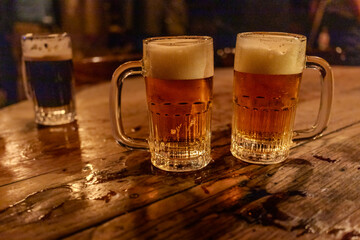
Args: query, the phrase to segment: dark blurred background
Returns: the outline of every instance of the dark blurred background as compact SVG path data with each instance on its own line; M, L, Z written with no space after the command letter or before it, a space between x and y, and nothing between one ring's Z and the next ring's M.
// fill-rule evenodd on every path
M24 98L20 67L21 55L20 39L23 34L31 32L36 33L68 32L72 36L74 56L74 64L77 84L93 83L101 79L109 79L109 72L114 70L117 65L124 61L141 58L142 46L142 39L154 36L183 35L208 35L214 37L215 59L216 67L233 66L233 51L237 33L248 31L273 31L299 33L308 36L308 54L322 56L332 64L341 65L360 65L360 29L359 25L360 1L354 0L196 0L36 0L0 0L0 107L14 103ZM107 72L97 71L95 66L102 66Z

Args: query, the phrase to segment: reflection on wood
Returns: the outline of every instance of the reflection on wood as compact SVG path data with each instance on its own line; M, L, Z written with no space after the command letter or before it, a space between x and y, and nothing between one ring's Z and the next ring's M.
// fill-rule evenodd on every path
M108 82L80 91L77 96L78 118L77 123L56 127L39 128L33 122L33 114L30 102L23 102L1 110L0 132L0 236L4 239L52 239L57 238L80 239L165 239L351 239L360 235L360 193L358 189L360 182L360 137L360 114L359 99L360 93L359 68L335 67L335 98L331 122L323 136L317 140L298 143L292 150L289 159L281 164L267 166L251 165L238 161L229 153L232 107L232 70L228 68L216 70L214 81L214 108L212 130L212 163L203 170L191 173L169 173L154 168L150 162L150 153L143 151L131 151L117 145L111 135L108 108ZM124 109L125 127L132 137L146 137L148 132L143 79L131 79L125 84ZM299 108L297 112L297 127L305 127L314 122L318 106L317 77L310 74L303 80Z

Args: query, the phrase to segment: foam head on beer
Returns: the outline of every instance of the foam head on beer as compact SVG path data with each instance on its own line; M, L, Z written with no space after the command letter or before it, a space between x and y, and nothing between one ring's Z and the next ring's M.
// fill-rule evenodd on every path
M66 59L72 59L72 50L70 38L68 38L66 33L62 34L63 38L57 34L49 35L34 35L30 33L23 36L22 43L23 57L26 58L35 59L52 58L68 60Z
M256 35L243 33L238 35L237 39L234 69L239 72L258 74L262 74L281 75L302 73L305 65L305 59L306 39L296 35L287 36L283 35L275 35L260 34Z
M207 78L212 77L214 73L213 52L212 38L207 38L205 42L198 39L194 39L190 38L167 38L149 42L144 54L145 75L154 78L173 80L186 80Z

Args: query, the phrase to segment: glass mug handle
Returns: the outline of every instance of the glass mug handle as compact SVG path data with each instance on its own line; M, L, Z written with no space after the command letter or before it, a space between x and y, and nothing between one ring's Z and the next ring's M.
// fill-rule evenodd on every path
M125 132L123 125L121 110L121 96L123 84L124 80L128 77L132 75L141 75L143 71L139 70L134 70L142 67L142 61L141 60L137 61L133 61L127 62L121 65L114 71L111 82L110 89L109 106L110 104L110 118L112 129L113 135L116 141L121 145L128 148L133 149L139 149L148 150L149 148L147 141L144 139L130 138Z
M294 130L294 135L293 140L302 140L311 138L315 138L321 135L321 134L327 127L329 121L332 102L333 94L333 87L334 81L332 71L330 65L323 59L319 57L311 56L306 56L306 68L315 69L319 71L321 75L321 93L319 110L317 118L315 124L311 128L307 129L298 130Z
M27 99L31 100L33 97L29 88L30 88L28 84L29 84L28 81L26 74L26 69L24 57L22 57L21 64L22 83L23 84L25 96L27 97Z

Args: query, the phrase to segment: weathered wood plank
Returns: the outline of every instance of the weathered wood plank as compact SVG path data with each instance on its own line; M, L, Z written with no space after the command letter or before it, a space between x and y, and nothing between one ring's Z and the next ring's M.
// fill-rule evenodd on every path
M184 191L184 189L195 186L205 179L217 177L223 172L232 170L233 160L227 163L218 164L218 168L210 168L194 174L180 175L169 174L152 168L149 159L148 153L144 152L135 151L114 156L105 160L100 159L84 168L82 175L73 173L69 182L59 180L58 186L49 184L45 189L43 179L37 181L43 188L39 191L31 194L9 207L2 210L0 216L0 231L3 236L25 237L20 234L25 232L28 237L35 236L43 238L49 238L75 232L85 227L92 226L118 215L157 201L162 198ZM229 150L224 148L222 138L218 143L227 155ZM2 188L5 193L15 186L9 185ZM66 228L59 228L59 222L66 222ZM28 221L24 226L24 218ZM34 231L34 226L40 231ZM10 213L16 212L15 217ZM31 210L36 207L35 213Z
M356 190L359 183L359 178L354 178L354 171L357 172L359 167L359 159L353 159L356 161L348 161L354 157L359 156L359 150L355 151L351 151L351 158L349 158L349 152L345 150L339 154L334 156L335 158L329 160L327 154L329 149L334 149L334 144L338 145L337 139L339 136L343 138L342 144L337 148L343 148L353 144L359 144L359 140L357 136L360 130L359 126L355 125L344 133L334 133L336 136L329 135L317 141L309 143L301 147L309 150L304 153L303 150L295 148L291 157L286 163L280 166L278 165L263 167L243 164L238 162L230 157L227 158L234 160L229 163L220 165L221 166L232 165L230 171L225 175L213 173L202 177L195 178L191 175L175 179L180 175L166 174L160 173L152 178L166 178L157 180L159 184L145 184L146 188L154 188L155 185L157 190L147 191L137 191L132 189L136 194L132 196L139 200L140 195L148 199L155 192L159 193L159 189L166 187L173 186L178 190L182 189L182 194L170 194L162 198L154 199L156 204L148 205L157 209L168 209L169 218L173 219L175 215L184 214L184 218L188 214L194 210L192 209L186 210L189 204L184 207L178 203L183 202L183 195L187 198L189 194L183 194L183 189L178 186L179 182L185 182L190 179L193 183L190 188L185 188L185 192L190 191L201 191L208 195L214 190L210 187L218 181L240 178L234 191L234 186L228 186L225 184L220 184L221 187L226 187L218 195L215 190L216 198L220 198L219 203L211 199L196 199L189 205L196 209L201 207L205 214L202 218L214 220L212 214L221 215L220 212L225 212L226 219L231 218L233 222L231 226L236 225L237 221L242 220L240 224L244 228L248 229L247 223L244 225L243 221L253 223L258 221L254 218L245 218L249 215L242 211L237 209L248 205L249 207L256 210L260 207L261 211L269 210L269 206L263 204L274 201L277 204L282 203L282 197L284 202L290 200L290 207L285 204L284 209L278 210L270 210L270 212L280 218L284 211L293 218L295 222L278 222L281 230L294 228L294 234L300 235L304 232L297 232L301 219L298 214L305 214L304 219L309 216L320 216L317 220L306 220L311 224L315 224L311 229L309 225L304 226L304 228L299 230L320 231L326 231L332 233L337 229L342 228L337 221L344 217L343 213L348 214L353 212L354 206L359 207L359 197ZM86 213L90 212L97 213L100 207L102 214L105 214L102 208L105 206L108 210L114 210L115 207L108 203L115 202L120 205L124 205L116 190L116 195L112 195L110 185L101 185L102 181L106 181L109 179L102 179L103 176L98 176L99 180L90 175L87 179L92 183L100 182L97 187L84 190L80 193L75 191L81 189L83 185L78 181L74 181L70 184L47 190L45 192L50 191L49 195L50 199L54 199L52 205L45 207L42 211L38 211L34 218L26 218L34 221L25 226L21 225L19 226L23 231L18 232L26 232L27 236L31 236L32 224L38 225L53 220L55 225L57 220L64 215L69 214L69 217L80 216L85 219L80 226L73 224L69 224L69 219L66 221L70 226L65 225L67 231L74 230L74 227L82 228L89 217ZM38 226L44 233L56 235L40 235L37 232L36 236L45 238L66 235L68 232L59 231L58 226L53 226L53 230L50 223L42 227ZM135 212L130 208L122 213L119 221L123 223L128 221L125 212L131 212L129 216L137 217L137 211L143 211L148 212L147 207L143 208L135 206ZM329 219L334 219L333 223L337 223L337 227L332 228L326 226L319 230L319 219L320 219L325 222ZM85 198L83 203L73 204L70 200L80 200L69 196L66 194L71 192L72 191L79 195L78 197ZM8 221L12 218L5 218L6 224L1 224L5 229L9 229L9 223L12 231L17 228L12 225L14 221ZM298 203L304 198L310 198L310 206ZM348 186L350 188L343 188L339 181L350 182L354 183ZM31 217L31 212L27 212L28 208L33 205L22 206L24 214L28 213ZM168 201L175 202L179 210L173 209ZM178 227L173 231L177 232L180 227L187 224L186 221L178 226L179 223L174 224ZM271 217L268 219L259 218L261 223L267 221L271 223ZM25 201L32 203L32 199L35 195L29 196ZM133 182L137 185L146 182L142 180ZM206 213L207 209L216 209L215 213L211 212ZM339 174L341 174L350 179L339 178ZM356 201L353 203L343 200L350 197L350 201ZM72 211L78 207L84 208L79 211ZM239 202L244 202L244 198L246 199L244 204L239 206ZM58 199L66 199L65 203ZM41 205L42 201L37 201L37 204ZM86 224L93 224L98 225L93 222L89 222ZM39 199L48 203L49 200ZM189 219L195 218L192 214ZM178 237L189 236L184 234ZM326 199L324 204L320 201ZM335 208L337 212L331 213ZM198 219L200 223L205 220ZM216 208L211 204L216 203ZM17 209L16 213L22 213ZM269 231L268 226L264 230ZM98 206L97 202L103 203ZM345 210L349 210L344 212L344 205L345 203ZM199 210L193 212L198 214ZM348 168L351 172L346 172ZM219 225L223 221L220 219ZM147 234L150 229L146 229ZM337 234L341 234L340 229ZM5 237L7 232L3 232ZM171 231L171 235L176 234ZM216 232L212 232L216 237ZM260 231L260 236L264 235ZM119 185L124 186L123 182ZM189 193L190 197L194 194ZM219 180L216 177L221 176ZM75 189L70 191L71 187ZM40 195L45 193L41 191ZM17 204L15 208L20 207ZM111 219L111 216L105 216ZM10 230L10 236L13 234ZM113 234L119 234L117 231ZM130 230L130 239L132 234ZM323 229L326 227L330 230ZM104 191L108 188L108 192ZM250 231L249 234L254 234ZM146 207L146 203L143 203ZM89 206L90 204L95 206ZM104 225L110 224L110 222Z
M288 160L283 164L248 169L251 165L234 166L236 170L229 175L222 176L221 180L214 179L188 189L181 194L176 194L160 200L152 204L120 216L108 222L70 237L69 239L108 239L119 238L123 239L146 238L198 239L221 238L226 239L234 237L238 239L340 239L350 234L356 234L360 229L359 215L360 195L358 188L360 181L360 149L357 147L360 143L358 136L360 132L360 124L357 124L340 133L336 132L325 137L318 141L311 142L294 150ZM302 151L305 147L310 151ZM342 138L341 144L337 139Z
M51 152L69 160L67 148L74 150L72 160L76 162L86 162L98 156L103 156L125 150L115 144L111 135L108 108L108 84L103 84L80 92L77 97L78 113L78 123L68 128L52 128L38 129L33 122L32 106L28 101L15 105L0 111L2 117L0 121L0 154L3 160L0 164L5 167L0 168L0 186L6 184L49 172L60 169L57 165L52 163ZM334 76L342 81L336 81L334 106L331 120L328 131L340 128L360 120L359 102L356 98L360 95L360 81L356 78L357 68L345 67L337 67ZM145 114L146 110L144 95L144 82L140 79L131 79L125 87L124 105L125 125L127 129L137 130L134 136L147 136L146 118L138 116ZM231 121L231 109L232 69L219 69L216 73L219 79L215 82L214 95L213 130L229 128ZM317 96L311 94L318 84L317 79L311 74L304 78L300 104L297 115L297 128L309 127L314 121L317 109ZM57 142L49 145L49 135L55 135L56 141L60 141L59 146L56 146ZM62 160L57 162L65 167L72 162ZM45 146L49 149L44 153L38 149ZM12 175L11 182L8 181L7 173ZM80 148L80 152L76 152L76 148ZM351 101L354 105L346 104ZM29 169L24 166L33 166ZM6 182L1 178L7 178ZM102 131L98 130L100 125ZM11 171L16 168L16 172Z
M232 69L219 69L216 73L220 80L215 80L212 149L213 162L204 170L189 174L177 174L165 173L151 167L149 154L141 151L128 151L115 143L111 135L108 110L108 83L81 91L77 96L78 112L78 122L67 126L52 128L37 128L33 121L33 115L30 102L23 102L0 111L0 235L9 238L57 238L79 233L73 237L88 239L104 231L104 238L124 234L124 238L157 236L162 239L169 236L180 237L198 237L213 236L226 239L232 236L255 237L299 237L306 239L329 237L335 238L357 233L359 226L355 224L359 219L358 210L359 202L356 189L358 182L355 169L360 168L358 155L360 111L359 103L360 93L359 68L340 67L335 70L335 77L342 80L336 82L334 107L331 122L323 137L313 142L307 142L293 149L290 159L285 164L264 167L244 164L233 158L229 152L230 139L232 74ZM133 136L147 136L143 80L133 79L126 85L124 114L127 129L134 128ZM306 126L311 124L316 113L317 96L314 92L319 84L310 75L304 79L298 115L298 126ZM276 209L270 211L276 218L254 219L245 214L247 208L268 212L267 203L276 201ZM160 219L145 225L141 224L144 215L152 219L160 215ZM128 221L126 228L118 229L119 221ZM154 224L166 222L155 231ZM281 219L287 214L289 221ZM272 224L259 224L267 221ZM320 211L321 203L325 208Z

